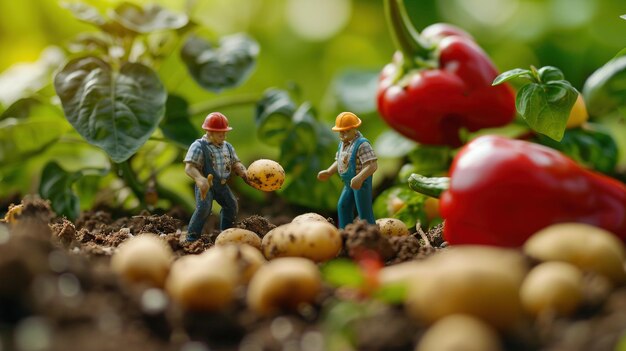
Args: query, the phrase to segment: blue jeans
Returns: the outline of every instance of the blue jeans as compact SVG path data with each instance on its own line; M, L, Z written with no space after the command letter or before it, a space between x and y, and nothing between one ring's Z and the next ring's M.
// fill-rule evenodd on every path
M200 237L204 225L211 213L213 199L222 207L220 214L220 230L224 230L233 227L238 209L237 201L228 186L214 182L214 184L209 190L204 200L201 199L200 191L196 185L195 190L196 208L189 223L188 228L187 241L195 241Z
M355 218L355 209L358 214L359 218L364 220L373 225L375 222L372 205L373 196L372 195L372 176L368 177L363 183L362 187L358 190L355 190L350 187L351 173L347 172L340 175L344 183L344 187L340 196L338 203L338 214L339 228L343 229L348 224L352 223Z

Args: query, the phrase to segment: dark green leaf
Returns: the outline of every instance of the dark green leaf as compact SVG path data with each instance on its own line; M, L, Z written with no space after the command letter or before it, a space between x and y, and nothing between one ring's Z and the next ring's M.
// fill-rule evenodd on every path
M193 36L186 41L181 51L181 57L191 75L199 85L208 90L218 92L224 89L238 86L248 77L254 68L259 51L259 47L256 41L243 34L237 34L221 38L218 46L214 46L206 40Z
M541 135L538 135L538 141L542 144L561 151L580 164L603 173L611 174L614 172L618 159L618 147L616 142L610 134L599 125L588 123L582 128L568 129L560 143Z
M198 130L191 124L187 101L183 98L179 96L170 94L167 99L165 116L160 125L160 127L166 137L178 143L180 146L187 147L197 139L200 134Z
M255 116L255 120L257 125L257 133L259 140L271 146L277 146L282 145L293 125L292 118L296 110L295 104L291 99L286 91L274 89L271 89L264 93L262 99L257 104Z
M553 81L564 80L564 76L562 72L562 71L555 67L551 66L547 66L540 68L538 71L539 76L542 83L547 83L551 81Z
M55 89L61 100L66 118L88 142L105 150L116 163L123 162L135 153L148 139L164 115L167 94L157 74L149 67L136 63L124 63L119 71L113 71L109 64L95 57L85 57L70 61L54 78Z
M566 124L571 110L577 98L578 92L567 82L562 80L560 81L552 81L546 84L540 84L532 83L524 86L517 92L516 104L517 110L533 130L548 136L553 139L558 141L562 139Z
M144 7L128 2L123 2L112 11L110 16L125 27L133 31L140 33L149 33L154 31L170 29L178 29L184 27L189 21L187 15L183 14L174 13L156 4L149 4Z
M532 78L531 71L526 69L516 68L517 69L510 70L502 73L495 78L492 84L493 85L495 86L518 77L523 77Z
M601 117L626 106L626 56L621 56L612 60L594 72L586 81L583 88L583 96L590 115L594 116Z
M43 151L50 145L56 142L67 130L69 126L54 119L18 120L14 118L9 118L0 122L0 165L5 165L9 163L23 161L30 156L37 154Z
M4 119L13 117L14 118L21 119L26 118L30 116L31 110L34 106L42 103L38 100L33 98L23 98L18 100L8 107L0 116L0 120L4 120Z
M70 173L65 171L55 162L50 162L43 168L39 189L39 193L42 198L50 200L52 209L59 215L63 215L72 220L76 219L80 212L79 200L77 195L71 189L72 184L80 177L80 173Z
M389 129L380 134L376 139L374 145L373 145L376 153L379 157L396 158L405 156L411 151L416 148L417 144L413 141L405 137L393 130Z
M376 111L376 95L379 77L379 71L365 71L347 70L339 75L333 82L333 89L336 96L342 109L360 114L370 113Z
M106 22L105 18L101 15L99 11L95 8L86 4L77 2L71 3L63 3L62 6L67 9L71 11L75 18L79 19L81 21L98 26L103 26Z
M340 287L344 286L356 288L360 287L364 284L365 279L361 270L357 264L351 260L347 259L335 259L323 264L320 269L324 281L336 287Z

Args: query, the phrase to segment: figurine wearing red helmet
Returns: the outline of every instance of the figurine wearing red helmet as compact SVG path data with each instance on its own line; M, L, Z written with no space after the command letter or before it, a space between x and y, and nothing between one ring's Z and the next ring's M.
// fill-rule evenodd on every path
M186 174L194 180L195 188L196 208L189 223L186 241L191 242L196 240L200 237L204 224L211 213L213 199L222 207L220 214L220 230L231 228L234 224L238 209L237 200L226 183L233 172L247 181L247 169L239 160L232 145L225 141L227 132L232 130L226 117L218 112L212 112L206 117L202 127L207 132L204 136L191 144L184 160Z

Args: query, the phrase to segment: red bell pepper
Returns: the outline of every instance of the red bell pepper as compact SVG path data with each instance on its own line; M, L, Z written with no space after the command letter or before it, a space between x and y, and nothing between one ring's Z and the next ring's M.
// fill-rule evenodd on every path
M543 228L556 223L571 222L585 223L606 229L626 242L626 185L617 180L583 168L556 150L538 144L495 136L482 136L465 145L455 157L450 170L449 189L442 191L440 199L440 211L444 221L444 238L451 244L482 244L513 247L521 246L531 235ZM408 184L415 190L434 196L445 187L447 178L427 178L412 174Z
M410 22L405 10L402 0L385 0L387 16L393 38L399 50L394 56L393 62L385 66L380 75L377 97L378 111L386 122L397 131L405 136L422 144L460 146L461 142L459 132L462 127L475 132L483 128L506 125L514 119L516 113L514 92L508 85L491 86L498 73L494 64L468 33L452 25L440 23L429 26L419 35Z

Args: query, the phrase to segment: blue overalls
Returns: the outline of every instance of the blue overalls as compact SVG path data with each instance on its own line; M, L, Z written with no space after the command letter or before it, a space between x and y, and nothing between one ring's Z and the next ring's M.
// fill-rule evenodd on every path
M362 186L359 190L355 190L350 187L350 182L356 174L356 160L358 149L363 142L369 142L365 137L359 137L355 142L349 161L347 170L343 173L339 173L344 185L344 187L338 202L338 214L339 228L343 229L348 224L352 223L355 218L355 207L358 214L359 218L364 220L373 225L375 222L372 206L372 176L370 176L364 181ZM340 162L340 154L344 143L340 141L338 152L338 162Z
M207 193L204 200L201 199L201 193L198 187L194 185L196 204L196 208L190 220L188 227L187 241L196 241L201 235L203 226L211 213L213 200L217 201L222 208L220 212L220 229L223 230L233 227L237 213L237 202L233 194L230 189L222 179L218 176L213 168L208 142L203 139L199 139L202 149L204 157L204 164L202 173L205 178L209 174L213 174L213 184ZM232 150L228 148L230 154L232 159ZM222 147L229 147L225 145Z

